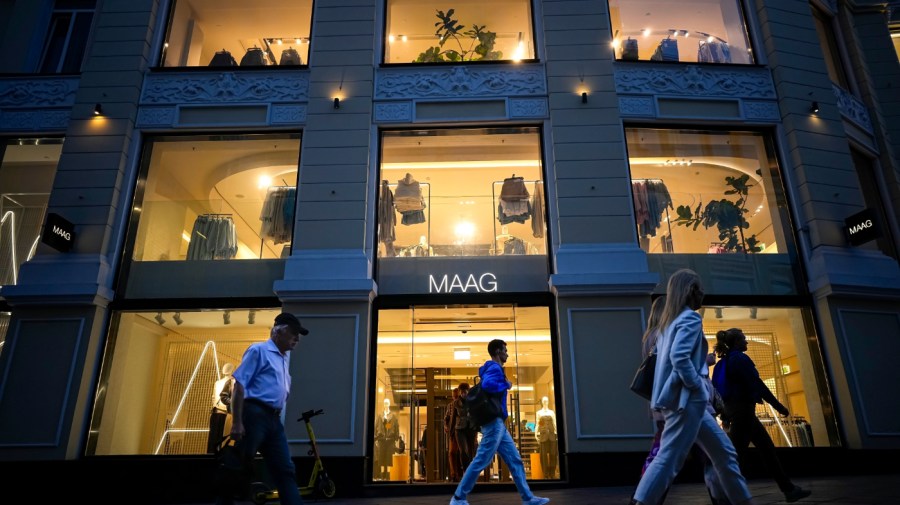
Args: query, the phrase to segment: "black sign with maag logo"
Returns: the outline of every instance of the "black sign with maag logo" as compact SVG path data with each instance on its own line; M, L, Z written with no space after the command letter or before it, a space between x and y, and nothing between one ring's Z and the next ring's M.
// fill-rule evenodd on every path
M61 252L68 252L73 246L75 237L74 228L74 224L54 213L48 213L42 236L42 242Z
M882 230L875 213L872 209L867 209L845 219L845 228L849 241L851 245L857 246L878 238L882 236Z

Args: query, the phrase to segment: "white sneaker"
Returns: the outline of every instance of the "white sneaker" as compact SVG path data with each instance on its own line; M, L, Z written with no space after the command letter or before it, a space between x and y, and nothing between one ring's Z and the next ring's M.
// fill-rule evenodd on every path
M450 505L469 505L468 501L464 499L459 499L455 497L455 495L451 498Z
M550 502L550 498L534 496L529 500L521 502L524 505L542 505L546 504Z

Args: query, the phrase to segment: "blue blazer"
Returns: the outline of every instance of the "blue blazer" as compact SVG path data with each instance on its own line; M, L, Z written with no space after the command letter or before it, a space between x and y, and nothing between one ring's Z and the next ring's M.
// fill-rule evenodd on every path
M708 353L708 345L702 331L702 320L699 314L686 307L660 335L657 341L657 358L651 402L651 407L656 410L668 410L680 412L687 406L688 402L709 402L709 392L704 386L708 372L706 357Z

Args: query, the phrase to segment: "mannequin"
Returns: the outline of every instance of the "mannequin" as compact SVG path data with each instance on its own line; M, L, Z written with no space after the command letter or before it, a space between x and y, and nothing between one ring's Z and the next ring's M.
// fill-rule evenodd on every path
M386 397L383 401L383 409L381 415L375 420L375 447L374 478L385 480L389 478L389 469L392 465L393 455L396 451L397 442L399 439L399 424L395 415L391 408L390 399Z
M215 453L218 445L221 441L223 437L227 418L230 414L230 407L233 382L232 372L234 371L234 365L231 363L226 363L222 368L222 377L215 382L213 394L213 404L210 416L207 446L207 453Z
M541 398L542 408L536 412L536 421L535 434L536 438L539 442L539 450L541 457L541 464L545 478L555 478L558 456L556 417L554 411L549 408L549 398L545 396Z

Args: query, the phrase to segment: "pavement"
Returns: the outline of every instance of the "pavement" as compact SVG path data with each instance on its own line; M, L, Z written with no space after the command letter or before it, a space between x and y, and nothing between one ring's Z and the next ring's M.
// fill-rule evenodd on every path
M795 503L799 505L827 504L832 505L900 505L900 474L881 475L810 477L793 479L796 484L811 490L813 495ZM552 505L628 505L634 487L594 487L554 489L543 490L536 486L536 495L549 497ZM306 499L306 504L338 505L449 505L450 495L442 495L369 497L365 498ZM673 486L666 499L666 505L709 505L710 501L703 483L680 483ZM521 505L517 492L492 490L490 485L479 484L468 498L470 505ZM749 480L749 486L757 505L784 504L784 497L772 480Z

